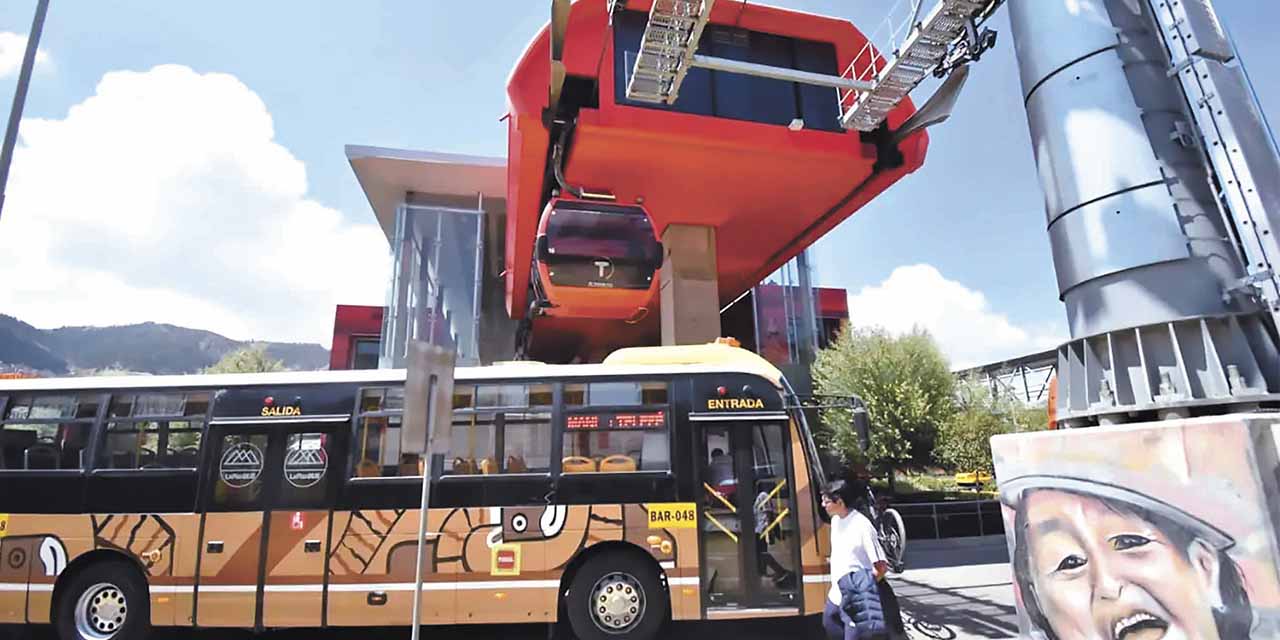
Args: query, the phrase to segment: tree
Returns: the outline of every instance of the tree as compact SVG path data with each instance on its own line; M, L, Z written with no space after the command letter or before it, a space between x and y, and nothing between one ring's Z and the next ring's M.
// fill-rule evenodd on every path
M845 328L832 345L820 352L813 367L815 386L823 395L858 395L866 405L871 425L871 447L865 454L860 452L847 409L825 411L823 442L848 464L866 461L875 466L893 468L907 461L930 462L938 430L954 411L954 380L943 355L929 334L920 328L901 336L893 336L883 329L855 329Z
M203 372L208 374L229 373L249 373L281 371L285 369L283 362L272 358L267 355L265 345L250 345L228 353L212 366L206 368Z
M991 437L999 434L1041 429L1045 422L1045 408L1026 407L1005 396L993 396L990 389L975 379L967 379L957 383L955 399L957 410L943 425L938 438L935 452L937 461L953 471L994 473L990 443Z

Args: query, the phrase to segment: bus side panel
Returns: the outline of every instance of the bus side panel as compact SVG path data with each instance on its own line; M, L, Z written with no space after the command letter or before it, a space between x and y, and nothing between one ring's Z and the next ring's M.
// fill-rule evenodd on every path
M28 592L27 587L32 564L31 560L36 558L41 538L29 536L10 535L5 537L0 537L0 623L27 623L26 613Z
M194 624L195 584L199 546L199 528L200 516L196 514L164 515L165 522L172 528L174 535L172 546L149 549L149 555L143 559L144 565L154 559L162 563L171 563L171 573L167 588L155 588L165 583L153 570L151 581L153 588L151 597L153 625L159 626L164 625L189 626ZM168 608L172 613L158 613L163 608ZM168 590L172 593L157 593Z
M322 623L323 605L324 547L327 542L330 514L326 511L275 511L270 514L271 521L266 556L265 591L263 595L263 625L267 627L319 627ZM308 541L315 546L311 549L307 549Z
M457 623L475 623L544 622L554 620L557 607L560 556L551 552L561 546L569 546L566 536L573 535L570 529L585 526L587 510L550 506L529 508L505 507L459 509L446 520L440 541L441 557L460 557L458 562L442 564L442 569L452 572L457 584ZM541 531L542 514L564 513L567 519L578 521L572 527L566 522L561 534Z
M328 561L329 580L327 622L331 626L392 626L409 624L411 620L419 510L399 509L365 509L333 512L333 532ZM454 588L452 582L456 577L443 574L435 569L440 563L440 536L429 535L424 553L424 589L421 612L423 624L451 624L455 616ZM428 532L438 532L446 517L455 510L438 509L429 511Z
M829 585L829 527L818 515L815 505L817 488L812 486L808 463L804 455L804 445L796 420L790 420L791 448L793 460L795 495L799 527L801 532L801 562L804 578L803 613L807 615L822 613Z
M94 548L99 549L110 549L127 554L145 570L150 592L152 625L160 626L190 623L195 563L195 543L198 533L198 516L193 514L97 514L89 516L94 534Z
M147 515L90 515L93 527L93 547L100 549L113 549L132 557L146 572L147 582L151 592L151 624L157 626L169 626L191 622L192 586L195 582L197 533L201 517L184 512L177 515L157 515L148 512Z
M255 623L262 534L263 514L259 511L241 512L209 513L205 516L204 540L200 545L201 559L197 609L198 625L202 627L253 627Z
M27 572L29 583L25 599L26 621L35 624L49 623L54 585L58 577L69 563L95 547L90 517L83 515L10 515L7 525L4 562L13 566L24 560L26 569L17 569L18 573ZM17 541L26 540L25 544Z
M674 620L695 620L701 618L701 603L699 589L699 554L697 546L698 536L695 522L693 527L677 527L650 517L649 505L629 505L624 508L626 531L625 539L647 551L652 555L667 576L671 607L671 615ZM691 511L696 511L696 505L690 504L686 507Z

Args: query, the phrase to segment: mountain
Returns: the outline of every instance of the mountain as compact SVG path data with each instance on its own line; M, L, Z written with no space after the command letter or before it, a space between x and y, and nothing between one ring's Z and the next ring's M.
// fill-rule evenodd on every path
M65 327L47 330L38 329L13 317L0 314L0 368L22 368L60 374L76 371L108 369L157 374L195 373L216 362L227 353L251 344L265 344L268 355L283 362L288 369L307 370L325 369L328 364L328 350L316 344L272 343L252 343L233 340L212 332L150 322L141 324L107 327Z

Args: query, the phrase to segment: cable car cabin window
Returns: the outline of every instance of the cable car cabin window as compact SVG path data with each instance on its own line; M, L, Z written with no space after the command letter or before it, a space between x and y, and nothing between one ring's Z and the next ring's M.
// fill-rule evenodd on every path
M64 394L60 395L29 395L12 397L0 428L0 469L40 471L55 470L79 470L84 468L84 456L97 412L99 397L95 394Z
M564 401L567 406L621 406L666 405L668 401L668 387L666 382L642 381L644 382L596 382L584 384L569 384L565 386Z
M533 473L549 473L551 464L551 406L553 402L553 390L550 384L457 386L454 392L454 415L450 437L450 450L444 457L443 475L461 476Z

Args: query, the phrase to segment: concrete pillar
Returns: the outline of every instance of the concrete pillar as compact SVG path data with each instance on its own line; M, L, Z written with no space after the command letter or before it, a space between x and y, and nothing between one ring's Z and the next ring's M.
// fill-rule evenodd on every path
M672 224L668 226L662 236L665 256L661 271L660 297L662 345L698 344L712 342L720 335L720 327L715 228L706 226Z

